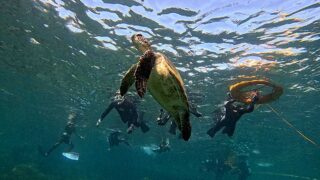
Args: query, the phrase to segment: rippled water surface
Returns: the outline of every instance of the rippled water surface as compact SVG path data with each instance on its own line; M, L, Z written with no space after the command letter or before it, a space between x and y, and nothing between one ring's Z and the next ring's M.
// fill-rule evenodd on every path
M213 140L205 132L211 127L214 110L220 107L225 99L229 86L242 80L261 79L269 79L284 87L284 93L281 98L271 104L279 114L316 143L320 143L320 127L319 123L320 105L320 0L270 0L266 1L252 0L199 1L145 0L0 0L0 127L0 179L214 179L214 173L201 171L201 161L216 156L216 152L231 151L235 154L247 154L252 173L248 179L320 179L320 162L319 147L309 142L286 124L272 111L265 105L259 107L253 113L243 116L237 127L234 137L230 138L219 133ZM189 142L185 142L167 132L168 127L160 127L155 123L160 107L148 92L139 108L146 111L145 119L151 128L150 132L143 134L139 130L128 136L131 147L120 146L108 151L108 144L106 138L111 128L125 131L127 126L120 122L118 114L113 110L100 128L95 128L95 123L101 113L108 104L110 98L118 88L124 73L136 60L141 54L132 46L130 38L134 33L140 33L150 40L154 50L164 53L176 65L182 76L188 91L202 95L202 99L197 102L204 116L200 118L191 117L193 132ZM60 147L47 158L42 157L37 150L37 146L49 147L59 136L65 124L69 112L74 110L81 114L81 120L77 122L79 134L85 136L85 141L74 137L75 151L80 153L80 161L70 161L61 156L64 147ZM158 155L151 155L144 152L142 148L150 145L159 143L162 137L170 137L172 150ZM224 179L236 179L237 177L229 174Z

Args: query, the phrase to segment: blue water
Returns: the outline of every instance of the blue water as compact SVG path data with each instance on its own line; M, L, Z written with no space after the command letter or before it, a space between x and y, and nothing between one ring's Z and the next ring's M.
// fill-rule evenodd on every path
M235 135L231 138L219 133L213 140L205 133L213 124L213 111L221 106L226 97L229 86L242 80L261 79L269 79L284 87L284 94L277 100L270 104L288 121L316 143L320 143L320 127L319 123L320 107L320 0L272 0L268 1L250 0L209 1L131 0L0 0L0 179L153 179L215 179L214 172L203 172L201 162L227 152L234 155L247 154L252 173L247 179L262 180L275 179L320 179L320 161L319 148L302 137L265 105L258 107L253 113L246 115L239 121ZM117 111L112 111L100 128L95 128L95 123L101 113L109 103L110 98L118 88L124 72L134 63L140 54L132 45L130 39L131 35L139 32L150 40L154 50L164 53L170 58L179 70L188 89L205 96L198 104L204 118L191 118L193 129L191 139L187 142L167 133L168 127L158 127L155 121L160 107L148 92L139 108L147 111L145 119L152 130L143 135L139 130L128 136L131 147L121 146L108 150L107 136L112 128L126 131L126 125L121 123ZM71 137L75 145L74 151L81 153L79 161L68 160L61 155L66 146L62 145L46 158L40 155L37 149L39 145L47 149L57 140L65 125L70 111L77 111L80 115L80 119L77 123L77 130L85 139ZM143 148L158 144L163 137L169 137L172 150L161 154L149 154ZM223 179L237 179L237 175L227 173Z

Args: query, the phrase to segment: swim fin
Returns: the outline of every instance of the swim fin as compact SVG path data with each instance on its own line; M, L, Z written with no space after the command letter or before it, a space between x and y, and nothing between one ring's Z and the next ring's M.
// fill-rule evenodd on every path
M63 152L62 155L67 158L71 160L79 160L79 153L73 152Z
M213 138L215 136L216 132L214 129L215 128L212 128L208 130L207 133L209 136Z

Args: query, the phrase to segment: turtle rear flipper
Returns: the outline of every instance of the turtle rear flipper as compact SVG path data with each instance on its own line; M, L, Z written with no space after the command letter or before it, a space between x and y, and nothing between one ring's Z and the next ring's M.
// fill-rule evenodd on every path
M137 64L135 64L130 67L130 68L126 73L124 77L121 82L120 89L120 94L121 96L125 95L128 90L132 85L135 81L135 77L134 75L137 68Z
M154 65L155 57L155 53L150 50L149 50L145 52L143 56L141 56L139 62L138 62L136 70L134 74L136 82L135 83L136 88L137 92L140 97L143 97L146 91L147 86L147 82L151 73L151 71Z
M191 126L189 118L189 112L183 112L181 113L180 114L180 129L182 134L182 138L186 141L188 141L191 135Z

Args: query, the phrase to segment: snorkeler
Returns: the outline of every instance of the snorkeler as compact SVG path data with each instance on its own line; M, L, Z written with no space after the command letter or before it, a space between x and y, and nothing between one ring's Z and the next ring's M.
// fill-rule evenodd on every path
M156 121L158 125L163 126L171 119L171 115L167 112L163 112L165 111L162 109L160 109L160 113ZM196 105L192 103L190 103L190 108L189 106L190 112L190 113L197 117L201 117L202 115L197 109ZM177 125L176 124L173 120L171 120L170 129L169 128L169 133L174 134L176 134Z
M168 137L166 140L162 138L161 143L160 141L159 147L152 150L153 151L158 153L162 153L165 152L170 151L171 147L170 148L170 143Z
M230 138L233 135L235 130L236 124L239 120L243 114L253 112L254 108L254 104L259 100L259 95L258 91L254 91L253 94L252 102L248 105L241 106L237 105L237 107L234 103L236 102L229 94L230 100L226 102L224 106L225 108L225 112L224 116L220 119L218 119L218 120L214 127L208 130L207 133L210 137L214 137L214 136L221 128L225 127L222 132L223 134L227 134Z
M70 152L73 148L74 146L71 140L71 135L73 134L77 135L80 139L84 139L84 137L79 135L76 131L75 124L76 114L74 113L70 113L72 114L69 114L67 125L65 126L64 130L61 135L60 139L46 152L43 152L39 146L39 149L40 153L47 157L49 154L61 144L64 143L68 145L69 147L67 151L68 152Z
M189 109L190 113L197 117L202 117L202 113L199 112L196 103L198 103L202 102L203 98L203 95L199 93L191 93L191 91L188 91L189 101ZM166 111L165 113L163 109L160 109L160 113L156 121L158 125L163 126L171 119L171 115L167 112ZM175 121L171 120L170 128L169 129L169 133L174 134L175 136L177 127Z
M156 120L158 125L163 126L171 119L171 115L167 112L163 112L165 111L162 109L160 109L160 113ZM170 133L175 135L176 133L177 126L175 122L172 119L171 122L169 132Z
M145 133L150 130L148 126L147 126L143 120L143 118L144 112L140 111L139 115L137 109L138 99L134 99L133 97L129 97L128 95L123 96L122 97L118 91L117 93L112 99L112 101L105 111L103 112L101 116L98 120L96 124L97 128L99 126L102 121L109 113L113 108L115 108L119 114L123 123L127 123L128 127L127 132L129 134L133 132L134 127L140 127L142 132Z
M128 139L126 139L123 137L120 138L119 136L122 134L120 131L115 131L111 133L110 134L108 138L109 146L110 148L114 146L118 146L121 143L123 143L127 145L127 146L131 146L130 145L127 140Z

